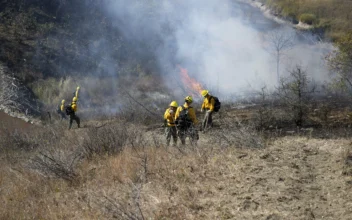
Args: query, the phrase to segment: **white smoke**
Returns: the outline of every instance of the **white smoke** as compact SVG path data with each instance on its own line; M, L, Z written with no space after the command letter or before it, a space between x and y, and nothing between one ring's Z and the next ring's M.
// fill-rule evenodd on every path
M275 57L264 48L261 36L271 29L260 30L261 22L265 27L272 22L263 16L258 18L258 10L254 8L250 10L257 14L252 23L241 9L244 5L235 1L225 0L220 1L216 0L159 0L113 0L106 5L109 12L116 18L114 23L124 34L127 39L147 45L140 50L147 48L144 52L147 57L149 53L155 55L166 82L172 88L176 86L173 81L177 76L177 63L189 70L190 75L204 84L213 91L227 95L247 90L260 88L264 85L270 88L276 86L276 70ZM326 79L327 71L322 62L322 58L327 49L319 45L295 40L295 46L287 54L286 58L281 61L281 68L282 75L291 65L300 64L306 67L307 71L312 73L312 77L322 81ZM291 27L289 31L294 31Z

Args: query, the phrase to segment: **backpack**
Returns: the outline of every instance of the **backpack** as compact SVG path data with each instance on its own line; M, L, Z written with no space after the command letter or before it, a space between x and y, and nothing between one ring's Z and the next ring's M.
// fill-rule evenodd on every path
M71 105L67 105L65 108L66 115L70 115L74 114L74 110L72 109Z
M215 101L214 106L214 112L218 112L219 111L221 107L221 103L217 97L213 96L212 97L214 100Z
M184 128L189 128L192 123L192 122L188 115L188 109L192 107L190 107L187 109L182 106L181 105L182 111L180 111L179 116L176 123L177 125L177 127Z

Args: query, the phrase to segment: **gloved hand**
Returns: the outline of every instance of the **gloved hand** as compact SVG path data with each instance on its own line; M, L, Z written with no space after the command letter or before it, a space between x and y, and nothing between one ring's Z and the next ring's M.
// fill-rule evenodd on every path
M171 108L169 111L170 114L173 114L174 112Z
M202 112L205 110L202 108L201 111Z
M211 110L207 110L207 113L211 113Z

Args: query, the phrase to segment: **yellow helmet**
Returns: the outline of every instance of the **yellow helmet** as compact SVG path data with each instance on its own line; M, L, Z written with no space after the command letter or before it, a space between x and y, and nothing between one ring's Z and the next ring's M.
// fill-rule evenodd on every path
M189 103L192 103L193 101L193 100L192 96L187 96L186 98L185 96L185 101Z
M202 96L204 97L209 94L209 91L207 90L202 90L201 93Z
M78 98L76 97L74 97L73 100L73 102L77 102Z
M65 100L61 100L63 101L60 103L64 104L65 102Z
M178 107L178 103L176 101L172 101L169 106L172 107L176 107L177 108Z

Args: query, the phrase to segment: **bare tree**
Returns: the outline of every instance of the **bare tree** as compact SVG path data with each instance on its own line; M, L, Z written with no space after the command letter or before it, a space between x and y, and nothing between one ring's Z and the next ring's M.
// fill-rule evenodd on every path
M303 70L301 66L296 66L293 70L289 71L290 75L286 78L282 78L280 82L280 86L278 89L277 94L284 107L286 107L288 113L292 113L292 118L297 126L301 126L306 118L308 113L310 103L312 99L312 96L315 91L316 87L314 83L308 77L306 71Z
M276 63L277 84L279 85L280 83L280 63L282 58L285 54L286 51L290 49L294 46L294 35L291 33L285 30L279 29L281 30L275 29L267 34L265 37L267 42L268 51L274 55L275 55Z

